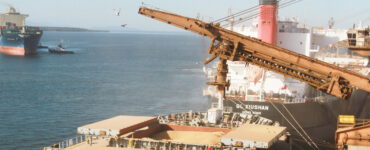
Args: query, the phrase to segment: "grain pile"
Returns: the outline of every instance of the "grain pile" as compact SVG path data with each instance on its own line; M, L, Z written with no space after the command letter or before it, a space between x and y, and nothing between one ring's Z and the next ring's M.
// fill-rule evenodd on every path
M226 133L220 132L206 132L186 131L163 131L165 132L161 132L150 137L153 138L151 139L158 140L167 141L184 143L191 144L211 145L218 145L216 144L220 143L220 137Z

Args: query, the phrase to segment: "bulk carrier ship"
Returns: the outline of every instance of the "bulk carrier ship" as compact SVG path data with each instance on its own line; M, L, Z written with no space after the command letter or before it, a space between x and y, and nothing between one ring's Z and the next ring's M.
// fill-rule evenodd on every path
M189 133L192 139L199 138L200 134L191 131L200 131L202 127L206 127L208 131L214 130L207 127L231 128L247 124L259 124L271 126L286 126L294 139L300 143L294 145L293 149L309 149L299 142L305 139L312 149L319 149L316 144L321 147L334 148L334 135L336 128L336 119L339 114L350 114L365 118L370 116L365 108L369 108L369 94L365 91L358 90L354 91L350 100L341 100L310 89L310 87L295 80L286 78L282 76L242 62L228 62L228 78L230 85L225 94L227 99L222 100L221 95L211 89L204 91L211 97L212 101L218 96L218 105L202 113L170 114L152 118L148 121L138 121L127 116L117 117L77 128L79 133L87 135L91 139L86 141L91 145L78 143L85 138L77 138L64 141L47 148L52 149L68 148L73 149L90 149L94 145L92 136L108 136L108 140L103 138L103 145L96 141L95 148L101 146L113 148L175 149L256 149L256 141L240 142L238 137L234 136L226 140L221 137L221 142L202 145L192 143L167 141L170 133L166 133L167 139L153 140L153 134L159 131L163 131L163 126L144 124L151 121L162 124L167 129ZM347 39L345 30L338 30L331 29L325 30L318 28L307 29L298 27L298 23L293 20L277 21L277 0L260 0L260 17L256 26L246 30L242 28L239 32L255 30L257 32L250 32L263 41L283 47L311 56L316 54L326 60L340 60L344 62L334 64L359 72L368 73L367 69L368 59L357 56L352 56L340 58L339 54L332 57L326 54L319 55L320 47L329 43L334 43L330 47L339 47L337 42L341 42L340 38ZM147 8L141 7L138 13L194 32L203 31L198 33L205 36L204 31L216 30L224 36L239 35L232 32L228 32L217 25L206 24L198 20ZM233 130L242 136L248 135L252 137L268 136L274 132L251 134L257 127L247 126L248 131ZM214 77L212 69L204 68L209 77ZM122 125L121 129L113 130L109 127L102 126L111 126ZM277 145L282 146L274 149L290 149L282 143ZM266 44L257 40L243 37L258 44ZM322 67L329 66L337 68L325 63ZM135 127L141 131L131 131ZM262 145L261 149L271 148ZM209 135L201 139L210 139ZM278 48L270 50L283 50ZM342 71L338 66L337 70Z
M355 91L349 101L330 96L316 90L308 85L297 80L287 78L283 75L268 71L253 65L247 64L244 62L227 61L228 69L227 79L230 83L230 87L225 92L225 99L223 103L224 112L246 112L276 121L282 125L287 127L297 141L303 141L302 135L313 140L320 145L326 145L330 147L334 142L334 135L336 128L337 116L341 114L354 115L360 118L369 118L370 114L367 110L370 106L369 100L370 96L368 92L360 90ZM254 20L251 26L246 27L242 26L240 27L230 26L229 29L242 34L258 38L265 42L277 45L277 46L292 50L298 53L318 59L364 75L368 75L370 70L368 58L354 54L346 48L347 36L347 30L333 28L334 21L330 19L328 30L321 27L314 27L308 28L300 23L297 18L290 18L286 19L277 17L278 1L272 0L260 0L259 11L259 17ZM202 92L210 98L210 102L213 103L217 101L218 93L215 86L210 86ZM204 68L208 81L214 80L217 73L216 65L210 67ZM358 28L362 28L359 24Z
M0 47L0 52L5 54L10 55L24 56L37 54L37 49L40 40L43 33L39 27L33 27L25 26L25 18L29 15L23 14L18 13L20 12L16 12L15 8L11 7L8 12L0 15L1 34Z

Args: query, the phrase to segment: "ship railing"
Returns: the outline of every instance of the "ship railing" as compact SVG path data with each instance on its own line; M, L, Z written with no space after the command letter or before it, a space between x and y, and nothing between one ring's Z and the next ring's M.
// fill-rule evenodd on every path
M273 102L290 103L301 103L312 102L316 102L320 100L316 98L313 99L299 98L293 98L285 97L287 98L273 97L266 97L262 95L262 97L259 95L249 95L245 96L235 95L226 95L227 99L230 100L237 100L254 101L269 101Z
M300 99L294 99L290 101L286 101L288 100L284 101L284 103L290 103L288 104L293 103L305 103L306 101L306 99L302 99L304 98Z
M184 113L172 114L166 115L162 115L158 116L159 123L163 124L172 123L179 125L190 125L193 123L198 122L201 120L205 119L207 114L202 112L195 112L189 111L191 112ZM196 118L198 119L195 119Z
M284 103L299 103L314 102L318 102L322 100L318 97L316 97L311 99L305 98L295 98L291 101L284 101Z
M361 126L370 125L370 119L356 119L356 123L355 126Z
M62 141L52 145L52 146L46 147L45 146L43 150L58 150L62 149L78 144L86 141L87 139L86 135L82 135L78 136L68 139Z
M262 96L258 95L249 95L249 94L243 98L247 101L262 101Z
M115 139L117 138L111 138L109 142L109 146L112 147L121 148L123 149L127 148L132 149L168 149L187 150L201 150L208 149L219 150L221 149L219 145L209 145L195 144L191 144L176 142L161 141L155 140L150 140L131 138L121 138Z
M344 32L344 30L337 29L325 30L327 29L317 28L312 28L312 33L324 35L330 34L331 35L336 35Z

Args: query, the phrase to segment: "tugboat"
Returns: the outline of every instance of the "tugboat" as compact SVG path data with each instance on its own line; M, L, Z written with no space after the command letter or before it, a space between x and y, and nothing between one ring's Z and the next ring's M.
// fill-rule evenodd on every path
M48 48L49 53L62 54L74 54L74 52L73 51L69 51L65 50L66 49L62 46L61 42L59 45L58 43L58 46L54 48Z

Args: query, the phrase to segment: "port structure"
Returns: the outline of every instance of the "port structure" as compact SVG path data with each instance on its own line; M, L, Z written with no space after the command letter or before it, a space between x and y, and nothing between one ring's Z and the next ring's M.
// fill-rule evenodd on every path
M366 56L370 57L370 29L369 27L362 30L358 29L352 29L348 30L347 34L348 40L348 44L347 48L359 54L359 55Z
M369 149L370 147L370 119L359 119L352 115L339 115L338 117L337 130L335 135L335 139L336 145L337 150L341 150L345 149L349 150L356 149Z
M259 39L243 35L226 29L221 27L217 24L208 23L197 19L186 17L172 13L145 7L141 7L138 13L140 14L169 24L192 32L210 38L211 42L208 51L211 57L203 63L207 64L218 57L220 58L215 82L210 82L209 84L218 86L216 87L224 96L225 90L229 85L229 81L226 81L227 68L226 60L235 61L244 61L251 64L259 66L265 69L273 71L306 83L325 93L345 99L349 98L353 90L357 88L370 92L370 79L367 77L356 73L304 55L264 42Z

